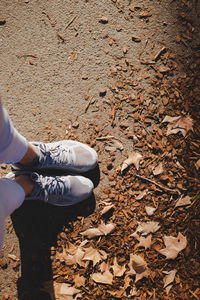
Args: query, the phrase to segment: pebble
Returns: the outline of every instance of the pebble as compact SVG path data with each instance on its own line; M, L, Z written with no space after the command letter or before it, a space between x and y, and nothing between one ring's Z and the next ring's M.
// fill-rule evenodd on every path
M107 24L108 22L108 18L104 16L100 18L99 21L99 22L103 24Z
M132 35L132 41L137 42L141 42L141 39L138 37L134 35Z
M7 260L3 258L1 259L0 260L0 265L2 269L6 269L8 265L7 262Z
M4 25L6 22L7 21L3 18L0 18L0 25Z
M83 74L82 77L83 80L87 80L88 78L89 77L85 74Z
M128 51L128 48L125 46L124 47L123 45L122 50L125 55Z
M99 91L99 95L102 97L104 97L106 95L107 91L105 88L101 88Z
M74 128L78 128L79 127L79 123L77 121L73 123L72 126Z

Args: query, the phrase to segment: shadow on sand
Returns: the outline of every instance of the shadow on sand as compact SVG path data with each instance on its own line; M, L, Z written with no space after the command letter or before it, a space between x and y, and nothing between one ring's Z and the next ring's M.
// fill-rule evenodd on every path
M21 207L13 213L11 217L15 231L19 239L21 259L21 279L20 277L17 284L18 292L18 300L46 300L55 299L53 285L51 285L49 291L51 295L41 291L42 284L46 281L53 282L53 278L51 262L51 246L56 247L58 234L62 231L64 226L69 226L69 222L77 219L78 216L88 217L94 210L96 205L94 194L89 199L85 200L80 203L73 206L63 207L54 206L43 203L39 201L25 201ZM84 175L92 180L95 187L98 185L100 174L98 166L94 170L84 174Z

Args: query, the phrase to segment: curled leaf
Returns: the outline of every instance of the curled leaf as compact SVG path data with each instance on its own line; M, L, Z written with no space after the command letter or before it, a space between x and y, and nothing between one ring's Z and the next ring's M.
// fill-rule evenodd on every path
M191 204L191 200L190 202L191 197L187 196L186 197L182 197L179 199L178 200L175 205L175 207L186 206Z
M109 233L113 232L115 228L115 224L112 223L106 224L104 222L100 222L102 223L98 226L98 228L104 235L108 235Z
M123 163L121 168L121 172L122 172L129 166L133 164L134 164L135 167L138 171L140 162L141 158L142 160L142 155L140 153L136 152L131 152L128 157L128 159L126 159Z
M158 251L165 256L166 256L166 259L175 259L180 251L181 251L186 247L187 243L187 239L179 232L177 238L172 236L165 236L163 237L166 248L165 248Z
M145 249L150 248L151 243L152 239L152 235L149 235L146 237L141 236L138 241L139 241L138 247L144 247Z
M153 169L153 174L156 176L161 174L162 172L163 174L163 166L162 161L160 164Z
M122 266L121 266L117 263L117 259L115 256L114 261L114 262L113 266L110 267L114 270L113 271L114 276L119 277L123 276L124 272L125 274L126 269L125 264Z
M110 205L106 205L101 212L101 215L103 215L110 211L112 208L113 210L114 205L112 204Z
M95 273L91 275L91 277L95 282L99 283L108 284L112 284L113 278L113 277L112 273L108 270L105 271L105 272L101 274L102 273Z
M88 247L90 248L85 249L85 253L83 257L83 260L89 260L93 262L93 266L95 266L98 262L102 261L102 260L107 258L107 254L103 251L103 255L97 250L92 247Z
M146 210L148 216L149 216L153 215L156 210L156 208L148 206L145 206L145 210Z
M193 121L189 115L188 115L184 117L180 116L174 117L166 116L162 122L162 123L166 122L169 123L167 127L167 135L174 134L178 133L180 131L184 137L185 137L187 133L189 130L193 130Z
M163 282L164 280L164 288L173 282L177 271L175 268L174 270L168 271L170 272L166 271L163 271L164 274L168 274L164 277Z
M139 222L139 226L137 227L136 232L140 232L142 235L146 235L150 233L155 233L160 227L159 222L151 221L147 222Z
M115 225L113 223L105 224L102 220L101 223L98 227L99 228L91 228L81 233L81 235L86 236L90 239L96 237L104 235L108 235L109 233L113 232L114 228L115 230Z
M136 275L135 282L136 282L144 277L148 277L149 275L149 271L147 265L147 264L144 259L140 256L135 254L130 254L130 261L128 265L130 269L131 270L127 273L130 274Z
M136 200L140 200L144 198L148 193L148 190L146 189L142 191L136 196Z
M103 235L103 233L97 228L91 228L89 229L88 229L80 234L84 236L85 236L90 239L96 237Z

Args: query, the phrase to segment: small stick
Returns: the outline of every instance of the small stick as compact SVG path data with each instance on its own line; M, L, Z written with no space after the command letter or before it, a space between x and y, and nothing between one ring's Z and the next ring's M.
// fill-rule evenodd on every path
M65 28L66 29L72 24L75 19L76 19L77 15L75 15L68 23Z
M136 174L135 176L140 179L144 180L156 185L157 186L162 189L168 191L172 193L176 193L180 194L181 193L177 190L172 189L168 188L165 187L152 180L142 176Z
M86 105L84 109L85 114L86 113L91 103L91 99L92 100L91 98Z
M24 58L28 57L37 58L37 56L33 54L24 54L20 55L17 55L18 58L26 57Z
M112 139L115 137L113 136L105 136L103 137L99 137L95 139L100 141L104 140Z

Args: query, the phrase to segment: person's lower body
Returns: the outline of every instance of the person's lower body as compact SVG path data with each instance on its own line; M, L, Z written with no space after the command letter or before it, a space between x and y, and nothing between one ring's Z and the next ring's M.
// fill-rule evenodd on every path
M14 173L10 174L5 178L0 178L0 252L2 247L3 239L4 224L5 218L21 205L25 199L29 200L40 200L54 205L65 206L74 204L88 198L91 194L93 190L93 183L88 179L82 176L73 175L64 176L60 177L56 176L44 176L39 174L39 171L57 169L79 173L88 171L96 166L97 162L97 155L95 151L86 145L75 141L62 141L54 143L50 143L46 144L41 142L28 143L26 139L14 128L6 110L2 106L0 98L0 163L4 163L13 164Z

